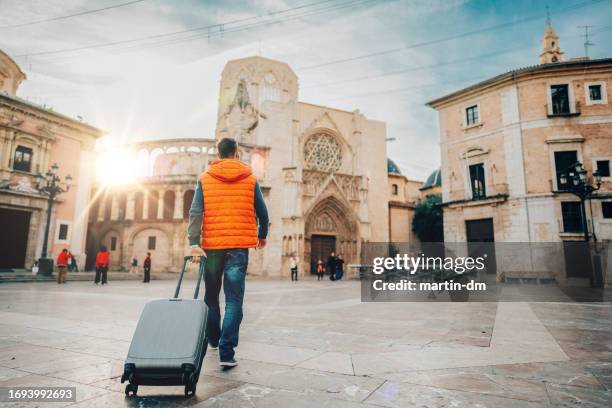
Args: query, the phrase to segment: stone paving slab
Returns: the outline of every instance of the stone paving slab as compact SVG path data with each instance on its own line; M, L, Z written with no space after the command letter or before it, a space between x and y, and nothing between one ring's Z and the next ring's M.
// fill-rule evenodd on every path
M44 404L48 406L108 407L113 406L144 407L188 406L215 407L345 407L368 406L400 407L411 406L440 407L520 407L561 406L612 407L612 306L608 304L494 303L361 303L359 282L248 280L243 325L237 355L239 366L228 371L219 368L217 352L208 352L195 398L184 399L182 387L140 387L138 398L125 398L120 380L123 362L137 321L144 305L149 299L169 297L175 282L158 280L146 286L138 282L116 281L102 288L83 281L62 285L42 283L0 285L0 386L35 385L69 385L77 387L77 404ZM186 282L184 294L191 290L193 282Z

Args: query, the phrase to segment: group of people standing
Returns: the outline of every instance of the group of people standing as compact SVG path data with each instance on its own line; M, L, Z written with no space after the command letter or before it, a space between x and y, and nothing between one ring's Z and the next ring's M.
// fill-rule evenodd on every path
M147 283L150 282L151 260L151 253L147 251L147 255L143 263L143 270L144 272L143 283ZM136 256L135 255L132 259L131 265L131 269L130 273L134 274L138 273L138 260Z
M328 272L330 281L342 280L343 275L343 266L345 262L340 254L336 255L333 250L325 263L319 258L317 262L315 271L317 276L317 280L323 280L324 275ZM298 281L298 263L296 257L292 255L290 262L291 281Z
M109 268L110 253L106 246L102 245L96 257L95 268L95 278L94 282L97 286L100 282L103 286L108 283L107 278L108 266ZM150 274L152 261L151 260L151 253L148 252L143 264L144 275L143 279L143 283L147 283L150 282ZM132 259L130 273L138 273L138 259L134 256Z
M110 257L110 253L106 246L102 245L97 253L95 263L95 277L94 282L96 285L100 284L104 285L108 283L108 272ZM64 248L59 254L56 261L58 271L57 276L57 284L65 284L67 271L74 271L78 272L78 268L76 263L76 259L68 249ZM144 275L143 282L146 283L150 282L151 262L151 253L148 252L143 264ZM135 256L132 260L132 266L131 273L138 273L138 261ZM34 275L38 273L39 269L38 262L34 262L32 269Z
M343 276L343 269L344 261L341 255L339 254L336 256L335 252L332 251L325 264L320 258L317 262L316 271L317 276L317 280L322 280L325 274L328 273L331 281L341 280Z

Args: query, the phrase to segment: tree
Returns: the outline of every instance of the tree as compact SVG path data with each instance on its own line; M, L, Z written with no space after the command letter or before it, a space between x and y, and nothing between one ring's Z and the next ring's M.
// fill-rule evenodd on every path
M441 206L442 198L440 194L427 195L424 201L418 204L415 208L415 212L412 224L412 229L421 242L444 242L443 227L443 215Z

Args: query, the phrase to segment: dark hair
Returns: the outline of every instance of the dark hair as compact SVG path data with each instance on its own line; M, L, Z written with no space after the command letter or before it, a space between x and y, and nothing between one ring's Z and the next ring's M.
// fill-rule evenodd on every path
M63 250L62 248L62 252L68 252L68 249L64 248Z
M147 255L150 256L152 254L149 252L147 252Z
M107 251L107 247L105 245L101 245L100 250L101 252L105 252Z
M222 159L227 158L234 156L237 151L237 144L235 140L231 138L223 138L218 142L217 147L218 156Z

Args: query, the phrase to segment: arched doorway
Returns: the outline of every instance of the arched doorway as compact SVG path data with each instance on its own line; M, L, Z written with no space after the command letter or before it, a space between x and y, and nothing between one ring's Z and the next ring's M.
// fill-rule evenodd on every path
M172 249L166 232L155 228L146 228L136 233L130 241L133 243L132 256L137 257L140 266L146 257L147 252L151 252L152 264L152 270L158 272L162 271L166 272L172 261L171 257Z
M332 251L341 254L346 263L356 263L357 251L357 244L359 237L357 218L352 209L339 198L332 195L321 200L306 214L304 260L311 273L315 273L317 260L321 259L324 263Z

